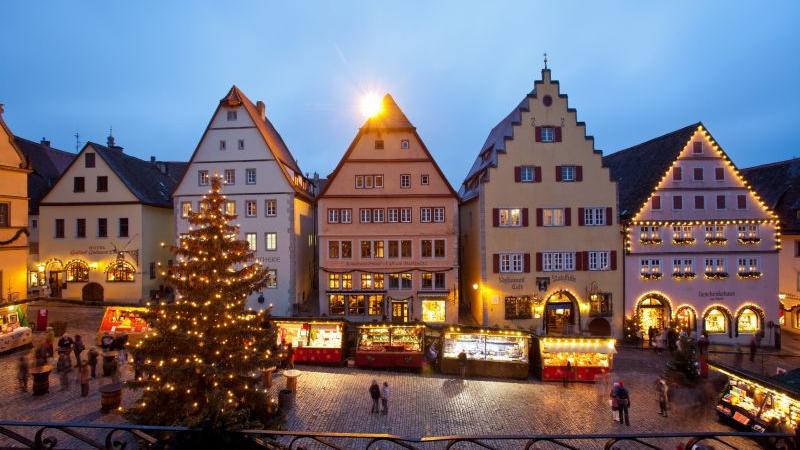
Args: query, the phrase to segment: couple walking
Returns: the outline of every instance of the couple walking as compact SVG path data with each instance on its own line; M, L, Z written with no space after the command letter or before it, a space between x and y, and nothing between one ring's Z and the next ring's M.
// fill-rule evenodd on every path
M370 394L372 401L372 406L371 413L386 415L388 414L388 402L390 391L388 383L385 380L382 387L380 387L377 381L373 380L369 389ZM379 399L382 406L382 411L379 407Z

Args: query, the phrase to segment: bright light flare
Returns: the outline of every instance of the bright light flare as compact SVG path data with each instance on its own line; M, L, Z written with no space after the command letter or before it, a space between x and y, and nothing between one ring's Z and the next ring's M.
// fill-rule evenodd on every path
M383 110L383 106L381 98L377 94L373 93L365 93L361 100L361 110L364 115L368 118L374 117L380 114Z

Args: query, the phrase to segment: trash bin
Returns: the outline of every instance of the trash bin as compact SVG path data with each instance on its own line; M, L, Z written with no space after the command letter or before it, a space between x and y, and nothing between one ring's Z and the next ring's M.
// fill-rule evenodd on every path
M280 410L283 411L293 408L294 404L294 393L290 390L284 389L279 392L278 401Z

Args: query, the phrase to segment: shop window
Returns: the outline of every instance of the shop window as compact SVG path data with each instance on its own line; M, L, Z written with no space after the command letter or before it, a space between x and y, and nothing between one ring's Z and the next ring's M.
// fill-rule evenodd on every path
M343 289L352 289L352 274L348 273L343 273L345 274L341 274L342 288Z
M736 325L738 334L752 334L757 333L760 329L760 316L753 308L745 307L740 311Z
M704 319L704 328L707 333L712 334L724 334L728 333L728 315L718 308L712 308L706 315Z
M422 300L421 304L422 308L422 322L444 322L446 319L446 300Z
M601 292L599 293L593 293L589 295L590 312L589 312L590 316L611 317L612 313L611 293L605 293Z
M330 315L345 315L345 296L341 294L328 294L329 310Z
M372 295L367 295L367 309L368 315L379 316L383 315L384 307L383 309L384 300L384 296L379 294Z
M363 295L348 295L348 315L353 316L357 316L366 314L366 297Z
M340 283L340 274L333 273L329 273L328 277L329 279L328 284L328 288L331 289L340 289L341 284Z
M693 308L687 306L683 306L678 309L675 315L676 317L677 325L679 330L684 330L688 332L696 330L696 314Z
M106 281L111 282L133 282L135 278L135 268L129 263L120 259L108 266L106 274Z
M277 269L270 269L268 270L267 271L267 281L266 288L269 289L277 289L278 287Z
M66 271L66 282L89 282L89 267L87 263L83 261L73 261L68 263L65 269Z
M530 297L526 296L518 297L510 296L505 298L505 320L526 319L532 319L532 314L531 301Z

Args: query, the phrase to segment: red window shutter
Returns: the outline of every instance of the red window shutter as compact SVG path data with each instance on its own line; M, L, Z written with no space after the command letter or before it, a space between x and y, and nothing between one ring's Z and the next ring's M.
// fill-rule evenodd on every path
M583 264L584 270L589 270L589 252L587 251L581 252L581 254L583 260Z
M800 257L800 241L795 241L795 257Z
M723 195L718 195L716 199L717 210L718 209L725 209L726 205L725 204L726 197Z
M576 252L575 257L575 270L577 271L581 271L585 270L582 252Z
M737 207L740 209L745 209L746 207L746 195L737 195Z
M527 227L529 226L528 209L529 208L522 208L522 225L523 227Z
M578 225L580 226L584 226L585 224L585 209L583 208L578 208Z
M617 252L612 250L610 253L610 266L611 270L617 270Z
M656 196L658 195L654 196L653 196L651 200L651 205L652 209L657 209L655 210L661 209L661 207L660 196Z
M500 226L499 225L499 209L497 208L493 208L492 213L493 226L496 227Z
M543 264L543 260L542 253L537 251L536 256L536 269L537 273L542 271Z
M514 176L515 182L520 182L521 180L521 167L519 166L515 166L514 169Z
M715 179L718 180L724 180L724 168L718 167L720 168L715 168Z
M536 166L534 169L534 182L540 182L542 181L541 172L541 168L540 166Z
M571 226L571 208L565 208L564 211L564 222L565 226Z
M530 266L531 262L530 257L530 253L525 253L524 256L524 273L530 273Z
M541 127L537 126L535 128L535 141L537 142L541 142L542 136Z
M537 208L536 211L536 226L540 227L543 226L543 212L542 208Z
M613 224L613 211L612 207L607 207L606 210L606 225L608 226L612 226Z
M495 273L499 273L500 271L500 255L498 254L493 254L493 272Z
M559 125L559 127L555 127L554 126L555 142L561 142L562 140L562 129Z
M678 181L682 180L682 168L680 167L674 167L673 170L673 179L674 181Z
M561 166L555 166L555 178L557 182L561 182L562 180L562 171Z
M682 196L678 195L673 197L673 209L679 210L682 209Z
M581 182L583 179L583 177L582 166L575 166L575 178L577 182Z

